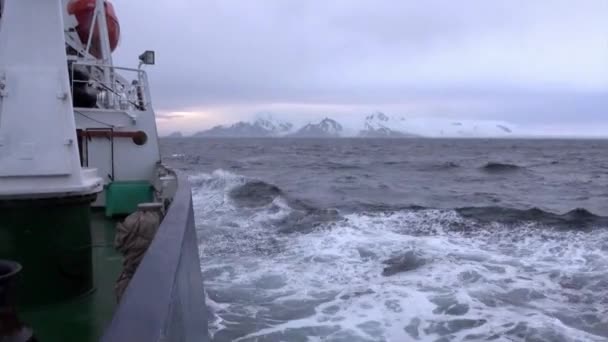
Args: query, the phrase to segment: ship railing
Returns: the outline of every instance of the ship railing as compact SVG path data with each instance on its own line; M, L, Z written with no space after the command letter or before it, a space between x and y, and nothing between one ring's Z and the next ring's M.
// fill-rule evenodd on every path
M144 70L110 65L104 65L92 62L76 61L70 62L70 81L72 93L74 97L74 88L79 87L87 88L98 94L96 104L98 108L121 111L146 111L151 105L147 74ZM83 72L88 76L87 79L79 79L76 75L82 76Z
M196 341L205 342L209 341L207 317L197 238L195 226L190 185L185 176L168 170L177 180L175 194L156 235L122 297L109 326L105 331L101 341L106 342L127 342Z

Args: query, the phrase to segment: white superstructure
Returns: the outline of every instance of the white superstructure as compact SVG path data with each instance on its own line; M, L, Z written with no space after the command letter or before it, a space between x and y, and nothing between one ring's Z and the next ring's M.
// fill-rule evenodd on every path
M0 19L0 111L0 196L26 195L53 196L100 191L101 187L116 181L149 181L158 191L162 191L162 172L155 120L146 73L140 69L115 67L112 63L111 53L115 45L119 28L116 16L106 16L110 4L101 0L0 0L2 15ZM67 9L76 1L92 7L93 14L87 23ZM90 25L90 33L83 37L83 24ZM102 192L95 204L102 205L105 197ZM153 55L144 55L147 64Z
M10 0L4 2L0 30L0 196L5 197L19 196L36 197L61 196L68 194L85 194L99 192L103 183L94 171L81 168L69 81L64 38L64 26L62 13L63 3L59 0ZM29 29L23 30L25 24Z

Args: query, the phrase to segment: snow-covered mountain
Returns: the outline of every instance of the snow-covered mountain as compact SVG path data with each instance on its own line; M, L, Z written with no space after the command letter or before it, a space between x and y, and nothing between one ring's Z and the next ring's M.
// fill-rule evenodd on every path
M283 136L291 133L294 127L292 123L276 118L273 114L269 113L261 113L263 114L258 114L254 122L254 124L264 128L269 132L271 132L271 136Z
M304 126L289 136L296 137L340 137L344 130L342 125L336 121L330 118L326 118L317 123L310 123Z
M376 112L366 116L363 125L363 129L359 130L358 136L363 137L415 137L420 135L413 134L407 131L405 117L392 117L380 112Z
M439 118L414 117L410 118L403 116L393 116L380 112L375 112L365 117L363 121L363 127L358 134L361 137L468 137L507 137L512 135L514 129L509 124L500 121L484 120L463 120L457 121Z
M203 137L279 137L291 133L293 126L291 123L277 119L269 114L258 115L256 119L251 122L241 121L229 126L220 125L207 130L196 133L194 136Z
M170 133L165 137L170 138L179 138L183 137L183 134L180 132L178 131Z
M193 136L202 137L265 137L271 135L268 131L262 127L254 123L244 122L238 122L227 127L223 125L216 126L208 130L198 132Z
M295 125L287 121L281 120L271 114L259 114L251 121L242 121L229 125L221 125L195 134L194 136L205 137L386 137L393 138L416 137L463 137L467 138L484 137L509 137L515 134L515 128L506 122L486 120L452 120L444 118L392 116L378 111L364 116L352 116L346 117L339 122L327 117L315 123L309 123L297 129Z

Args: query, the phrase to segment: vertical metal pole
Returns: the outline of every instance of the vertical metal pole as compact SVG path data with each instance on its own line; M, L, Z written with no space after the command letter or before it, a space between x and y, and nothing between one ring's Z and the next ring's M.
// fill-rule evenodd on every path
M85 52L88 53L90 52L91 45L95 30L95 27L97 24L98 11L96 10L95 10L93 15L92 20L90 27L91 27L88 38Z
M107 19L105 8L105 0L96 0L96 8L98 19L98 23L101 45L103 64L112 65L111 48L110 44L108 28Z
M111 50L105 6L105 0L96 0L96 6L97 22L101 47L102 59L102 64L109 66L113 65L112 62ZM104 82L106 86L114 90L113 71L110 67L104 67ZM111 92L107 92L108 105L114 106L114 94Z

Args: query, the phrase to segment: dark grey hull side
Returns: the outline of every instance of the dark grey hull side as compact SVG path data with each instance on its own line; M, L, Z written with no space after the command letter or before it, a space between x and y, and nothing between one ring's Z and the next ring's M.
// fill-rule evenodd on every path
M178 187L174 198L156 236L128 287L101 341L106 342L203 341L209 341L207 317L197 238L193 213L191 191L188 180L182 175L178 175Z

